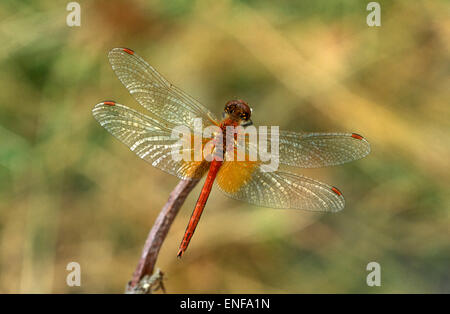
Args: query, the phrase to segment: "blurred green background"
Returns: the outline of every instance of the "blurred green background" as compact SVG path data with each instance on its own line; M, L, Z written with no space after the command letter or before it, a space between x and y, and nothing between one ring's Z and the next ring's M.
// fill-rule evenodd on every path
M114 75L106 56L112 47L130 47L174 83L219 115L226 101L239 97L251 103L254 122L261 125L276 125L292 131L355 132L362 134L371 142L372 152L367 158L338 167L296 171L340 188L346 198L346 208L337 215L259 208L227 198L214 189L190 247L181 261L176 258L177 249L201 187L197 186L180 211L161 250L157 265L167 274L166 289L173 293L347 293L450 292L450 235L449 50L450 26L448 1L381 1L381 27L367 27L367 1L162 1L81 1L81 27L66 26L66 1L2 1L0 5L0 243L0 293L69 293L122 292L137 264L148 231L178 180L139 159L94 120L90 110L101 100L112 99L144 112ZM373 288L366 286L366 265L372 261L380 262L382 286ZM66 265L73 260L81 265L81 287L66 286Z

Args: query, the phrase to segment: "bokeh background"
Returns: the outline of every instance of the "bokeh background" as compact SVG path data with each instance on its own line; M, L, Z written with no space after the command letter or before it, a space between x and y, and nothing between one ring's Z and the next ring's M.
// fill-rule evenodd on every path
M346 197L346 208L337 215L259 208L224 197L218 190L213 191L191 245L181 261L176 258L177 249L201 187L197 186L179 213L162 248L157 265L167 274L165 285L170 293L389 293L450 292L450 235L449 50L450 26L448 1L381 1L381 27L367 27L367 1L340 0L296 1L149 1L127 0L81 1L81 27L66 26L66 1L1 1L0 8L0 290L4 293L122 293L134 270L149 229L178 180L139 159L93 120L91 110L96 103L109 98L144 112L115 76L106 57L112 47L131 47L171 81L219 114L227 100L238 97L251 103L255 123L278 126L289 130L355 132L365 135L373 150L367 158L338 167L295 171L339 187ZM381 265L382 287L373 288L366 286L366 265L373 260ZM66 286L66 265L73 260L81 265L81 287Z

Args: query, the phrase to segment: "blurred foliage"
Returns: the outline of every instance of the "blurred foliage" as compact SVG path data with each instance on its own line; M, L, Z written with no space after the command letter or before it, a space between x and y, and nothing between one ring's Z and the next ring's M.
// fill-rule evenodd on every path
M346 197L346 210L334 215L258 208L225 197L214 190L189 249L181 261L176 258L177 249L201 186L186 201L165 242L157 265L167 274L166 288L172 293L210 293L399 292L450 292L449 193L450 162L449 123L449 25L447 1L381 1L382 27L369 28L366 24L366 2L349 0L293 1L161 1L115 0L79 1L82 9L81 27L67 27L65 3L52 1L7 1L0 4L0 177L0 292L122 292L136 265L149 229L177 180L143 162L96 123L90 111L97 102L111 98L143 111L113 74L106 57L111 47L130 47L177 85L219 114L227 100L240 96L252 105L254 122L296 131L341 131L362 133L373 145L369 157L337 168L296 171L339 187ZM366 285L366 265L373 260L382 265L382 287L372 289ZM66 286L66 265L73 260L81 264L81 287Z

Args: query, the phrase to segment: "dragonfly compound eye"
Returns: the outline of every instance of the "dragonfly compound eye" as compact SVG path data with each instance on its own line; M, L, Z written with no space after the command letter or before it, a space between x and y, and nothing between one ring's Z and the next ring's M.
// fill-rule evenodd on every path
M235 113L236 105L232 104L228 104L225 106L225 110L224 111L229 114L233 113L234 111Z

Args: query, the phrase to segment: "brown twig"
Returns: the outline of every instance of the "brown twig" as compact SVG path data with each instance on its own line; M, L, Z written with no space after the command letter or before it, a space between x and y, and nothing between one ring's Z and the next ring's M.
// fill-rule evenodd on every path
M151 292L148 281L153 283L156 279L152 276L158 255L163 242L180 208L191 191L195 187L199 180L181 180L171 193L167 202L162 209L149 233L142 252L141 257L126 290L127 293L146 293ZM162 278L162 272L158 270L156 275L160 278ZM142 285L140 281L146 281Z

